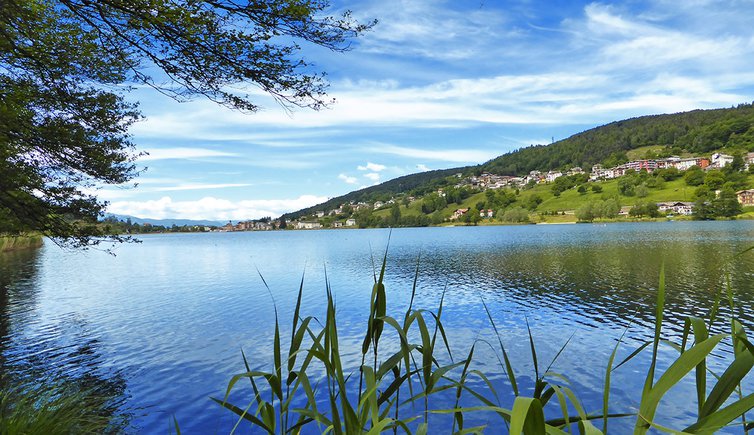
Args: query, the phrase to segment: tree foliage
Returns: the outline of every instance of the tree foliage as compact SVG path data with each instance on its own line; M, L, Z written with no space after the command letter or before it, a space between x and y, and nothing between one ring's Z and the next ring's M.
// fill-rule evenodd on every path
M324 0L303 1L283 0L228 2L207 0L5 0L0 3L0 232L13 233L36 230L68 245L78 247L97 243L103 232L96 222L106 205L95 198L97 186L127 182L137 174L135 149L128 135L128 127L140 117L136 105L124 98L132 85L147 85L180 101L201 96L233 109L252 112L259 107L250 97L255 86L285 104L317 109L325 105L326 80L301 58L296 40L340 51L347 49L349 40L368 29L371 23L358 24L348 12L336 17L327 15L328 2Z

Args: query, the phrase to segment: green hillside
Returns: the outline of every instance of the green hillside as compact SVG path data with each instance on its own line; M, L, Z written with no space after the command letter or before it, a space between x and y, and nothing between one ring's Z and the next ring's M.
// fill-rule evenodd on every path
M642 202L656 203L663 202L692 202L698 199L695 194L697 187L687 185L682 177L673 180L662 182L655 187L647 188L644 196L634 194L627 196L621 193L619 187L620 179L615 179L589 183L589 188L580 193L577 187L570 188L559 195L553 193L552 184L539 184L529 189L517 191L507 190L511 195L515 195L515 200L505 207L490 206L486 192L477 192L459 203L451 203L436 212L443 220L449 218L455 210L462 208L476 209L493 207L496 213L495 219L483 219L478 223L501 223L502 213L511 208L522 207L527 210L530 222L577 222L574 211L589 203L614 199L622 207L635 205ZM412 216L417 218L423 215L421 208L422 199L418 199L407 205L399 205L401 217ZM754 186L754 174L741 174L737 187L747 187ZM387 219L391 213L390 207L372 212L371 216L380 219ZM532 208L534 197L539 197L539 204ZM598 186L599 192L592 191L592 186Z
M752 151L754 147L754 104L742 104L735 108L708 110L698 110L674 114L645 116L619 121L585 131L549 145L539 145L523 148L496 158L482 165L481 170L503 175L521 175L533 170L547 171L572 166L579 166L587 169L597 162L612 166L628 160L628 151L643 147L656 147L655 156L681 155L685 152L696 154L708 154L716 149L731 148Z
M500 156L481 165L438 170L408 175L331 199L324 203L284 215L287 220L310 215L318 211L328 211L346 203L386 201L399 197L420 197L437 190L455 185L458 181L453 175L460 173L464 176L486 172L501 175L525 175L533 170L545 171L579 166L588 171L595 162L610 167L633 159L671 156L708 155L713 151L722 150L731 154L741 154L747 151L754 151L754 103L725 109L699 110L674 114L645 116L615 122L582 132L552 144L527 147ZM549 211L574 208L570 203L584 198L572 198L570 192L564 192L561 197L553 197L546 186L538 186L521 194L525 198L529 195L540 195L544 202L536 209ZM692 192L664 192L671 187L663 187L661 191L652 191L646 199L667 200L689 198ZM404 214L421 216L421 205L402 206ZM617 182L607 182L602 196L617 193ZM480 201L473 197L464 200L463 205L474 205ZM443 208L438 214L448 218L450 212Z

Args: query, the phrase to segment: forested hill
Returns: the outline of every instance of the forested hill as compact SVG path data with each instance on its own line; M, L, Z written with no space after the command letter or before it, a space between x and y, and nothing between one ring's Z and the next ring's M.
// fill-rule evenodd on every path
M312 207L284 215L285 219L293 219L320 211L332 210L347 202L387 200L399 193L408 193L419 196L448 184L447 177L460 172L464 174L487 172L500 175L512 175L523 176L534 170L545 171L579 166L588 171L595 162L609 167L628 161L626 153L631 150L646 146L658 146L657 157L690 153L696 155L708 154L714 150L729 148L733 151L754 151L754 103L725 109L699 110L674 114L644 116L615 122L579 133L549 145L539 145L523 148L503 155L480 165L425 172L403 176L377 185L355 191Z
M645 116L615 122L585 131L549 145L538 145L520 149L496 158L482 165L482 170L501 175L523 175L533 170L547 171L572 166L579 166L587 170L595 163L616 164L624 160L626 151L645 146L658 145L667 146L667 154L680 154L685 151L695 154L702 154L726 147L750 149L754 146L754 104L742 104L735 108L693 111L674 114Z
M399 193L403 193L414 190L418 196L432 191L438 186L445 185L446 178L458 172L465 173L476 167L462 167L451 169L428 171L399 177L374 186L367 187L329 200L318 205L283 215L284 219L295 219L301 216L305 216L317 211L325 211L337 208L342 204L353 201L357 202L361 201L372 202L378 200L387 200Z

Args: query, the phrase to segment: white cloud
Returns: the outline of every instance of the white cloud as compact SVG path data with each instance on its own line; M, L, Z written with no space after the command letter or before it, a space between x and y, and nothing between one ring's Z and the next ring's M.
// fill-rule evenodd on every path
M507 33L512 32L505 15L498 9L484 7L482 2L477 8L466 9L462 12L454 9L454 2L440 1L425 1L383 0L373 3L374 7L358 8L359 17L379 17L380 22L368 33L363 35L360 50L380 54L409 56L450 61L465 60L489 52L490 47Z
M338 175L338 178L348 184L357 184L358 182L357 178L355 177L349 176L345 174L342 173Z
M374 182L378 182L380 179L380 174L375 172L371 172L373 173L368 173L364 174L364 176Z
M367 171L367 170L375 172L379 172L385 170L386 166L384 165L372 163L373 162L369 162L364 166L358 166L357 169L363 171Z
M136 181L137 187L128 186L118 187L101 187L97 189L81 189L84 193L97 196L101 200L110 201L119 199L132 198L136 196L148 193L176 191L206 190L231 188L252 186L254 184L246 183L190 183L172 179L147 178L143 180L137 177ZM162 184L164 183L177 183L172 185L155 186L155 184Z
M277 217L284 213L294 211L324 202L328 198L314 195L303 195L294 199L248 200L234 201L212 197L206 197L193 201L175 201L168 195L157 200L141 201L120 201L112 202L108 207L108 212L146 218L162 219L167 218L198 219L227 220L239 220L260 218L266 216Z
M416 169L422 172L430 171L430 168L424 164L417 164L416 167Z
M406 157L429 159L457 163L480 163L491 159L499 155L499 152L482 150L466 149L444 150L431 150L412 148L386 144L380 144L370 151L374 152L398 155Z

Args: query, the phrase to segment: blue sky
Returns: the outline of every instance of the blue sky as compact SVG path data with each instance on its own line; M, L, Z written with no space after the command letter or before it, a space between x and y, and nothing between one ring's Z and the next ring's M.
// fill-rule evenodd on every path
M109 212L145 217L238 220L281 215L363 187L410 173L475 164L529 144L547 143L608 122L636 116L731 106L754 99L754 1L632 1L620 3L597 3L566 1L515 1L365 0L333 3L334 12L346 7L365 21L375 17L380 23L356 42L348 53L334 53L315 47L304 47L304 58L328 73L334 105L319 112L301 109L288 111L261 92L256 99L263 109L252 115L237 113L201 99L179 104L149 89L138 89L129 96L140 101L145 120L132 126L133 141L150 155L138 161L146 170L136 180L137 188L105 187L96 193L110 203Z

